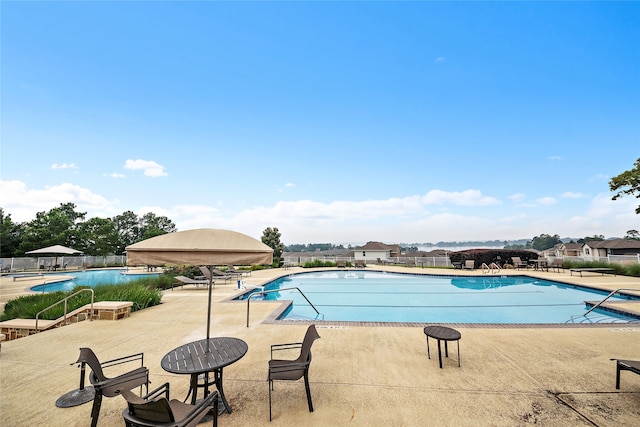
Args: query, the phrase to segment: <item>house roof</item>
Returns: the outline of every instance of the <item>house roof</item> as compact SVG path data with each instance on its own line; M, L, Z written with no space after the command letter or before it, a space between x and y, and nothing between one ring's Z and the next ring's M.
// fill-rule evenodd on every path
M565 249L566 250L579 250L585 245L582 243L564 243L566 244L561 244Z
M590 241L585 244L592 248L613 249L640 249L640 240L626 239L609 239L611 240L597 241Z
M400 246L396 245L389 245L379 242L371 241L369 242L368 242L364 245L360 247L354 248L357 250L398 250Z

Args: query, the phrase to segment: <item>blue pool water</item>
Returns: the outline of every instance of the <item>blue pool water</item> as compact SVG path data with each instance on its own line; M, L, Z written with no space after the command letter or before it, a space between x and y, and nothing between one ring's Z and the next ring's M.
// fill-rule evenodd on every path
M66 276L73 276L74 280L44 284L44 292L65 291L73 290L76 286L87 286L94 287L103 284L122 284L145 277L149 277L149 273L141 274L122 274L121 269L106 269L102 270L94 270L66 272L62 273L54 273ZM43 286L39 285L31 288L32 291L43 292ZM49 274L52 276L55 274Z
M523 276L481 277L463 277L399 274L370 271L338 271L293 274L276 280L265 285L264 290L275 290L298 286L321 314L320 318L302 296L295 289L264 294L265 300L293 300L293 306L280 318L344 321L459 323L480 323L519 324L640 322L640 320L597 309L586 317L582 316L588 309L584 301L601 301L608 293L589 290L585 288ZM608 301L627 299L615 297Z

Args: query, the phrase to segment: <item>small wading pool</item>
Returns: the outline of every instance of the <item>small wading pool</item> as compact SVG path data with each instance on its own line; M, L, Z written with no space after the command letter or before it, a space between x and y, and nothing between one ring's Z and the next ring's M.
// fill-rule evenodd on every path
M338 270L329 272L296 273L268 283L263 288L268 291L297 286L322 315L318 315L297 290L267 293L252 297L252 301L257 299L274 300L292 300L293 304L279 319L343 321L446 323L539 324L576 323L617 323L640 322L640 318L631 317L598 308L585 317L584 313L589 310L584 301L601 301L608 293L571 285L524 276L481 277L475 276L445 276L402 274L357 270ZM248 295L261 292L259 287L235 298L239 300L246 300ZM607 301L640 300L632 297L627 298L615 296Z
M46 283L43 291L43 285L37 285L29 289L36 292L43 292L68 291L72 290L77 286L88 286L93 287L104 284L121 284L130 282L145 277L156 277L160 274L147 273L139 274L123 274L123 270L119 269L105 269L101 270L94 270L52 273L46 275L51 276L57 275L64 276L71 276L75 279L60 282Z

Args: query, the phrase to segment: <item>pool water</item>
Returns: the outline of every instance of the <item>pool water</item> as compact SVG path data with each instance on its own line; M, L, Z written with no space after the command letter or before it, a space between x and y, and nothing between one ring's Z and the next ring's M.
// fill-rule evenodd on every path
M73 276L74 280L44 284L44 292L67 291L73 290L77 286L87 286L94 287L103 284L121 284L130 282L144 277L157 276L160 274L153 275L148 273L140 274L122 274L122 269L106 269L102 270L93 270L46 274L52 276L56 274L67 276ZM32 291L43 292L43 286L39 285L31 288Z
M297 286L321 314L320 318L297 290L284 290L280 292L266 293L262 298L268 300L293 300L293 305L280 319L316 319L334 321L366 321L381 322L539 324L564 323L599 323L640 322L638 319L598 309L586 316L582 315L590 308L585 305L585 301L601 301L608 293L590 290L586 288L524 276L485 277L416 275L354 270L346 271L339 270L328 272L297 273L278 279L265 285L263 290L275 290ZM613 297L608 301L625 300L630 298Z

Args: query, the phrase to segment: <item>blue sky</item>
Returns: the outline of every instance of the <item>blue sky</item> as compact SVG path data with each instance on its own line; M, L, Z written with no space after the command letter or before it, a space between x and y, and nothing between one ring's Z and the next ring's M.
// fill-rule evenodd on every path
M393 243L529 239L543 233L568 237L622 237L640 225L633 196L611 201L610 178L632 168L640 153L640 2L20 2L2 1L1 6L1 207L16 221L31 221L37 213L71 201L89 217L112 217L128 210L169 216L180 230L204 227L231 229L259 238L266 227L279 227L283 243L361 243L371 240Z

